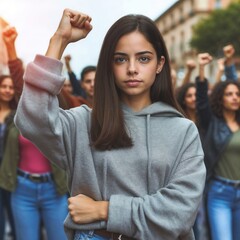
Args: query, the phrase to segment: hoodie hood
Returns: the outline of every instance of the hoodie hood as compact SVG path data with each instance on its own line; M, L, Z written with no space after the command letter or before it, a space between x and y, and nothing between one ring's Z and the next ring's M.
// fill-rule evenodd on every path
M123 104L123 110L127 115L129 114L137 116L145 116L149 115L153 116L172 117L184 117L181 113L171 106L165 103L161 102L156 102L142 109L141 111L137 112L132 111L132 109L127 106L128 105Z

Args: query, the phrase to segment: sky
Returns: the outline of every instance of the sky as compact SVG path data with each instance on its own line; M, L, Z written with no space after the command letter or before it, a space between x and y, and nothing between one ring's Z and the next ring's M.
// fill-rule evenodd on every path
M11 25L16 27L18 33L18 37L16 41L16 46L18 55L23 61L25 65L34 59L36 54L45 54L50 38L56 30L64 9L67 8L73 9L87 14L92 17L92 22L93 28L89 35L85 39L75 43L70 44L66 49L63 56L70 54L72 58L71 65L74 72L79 76L81 69L87 65L96 65L102 42L107 31L114 22L121 17L127 14L142 14L148 16L153 20L157 19L160 15L176 2L176 0L89 0L4 0L0 0L0 16L6 20Z

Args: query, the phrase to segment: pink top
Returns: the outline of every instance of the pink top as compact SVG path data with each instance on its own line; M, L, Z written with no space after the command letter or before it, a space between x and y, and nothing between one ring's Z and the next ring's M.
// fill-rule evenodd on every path
M31 173L46 173L51 172L51 167L50 163L46 157L42 154L34 144L27 139L25 138L21 135L19 135L19 141L20 155L20 159L18 167L22 170Z

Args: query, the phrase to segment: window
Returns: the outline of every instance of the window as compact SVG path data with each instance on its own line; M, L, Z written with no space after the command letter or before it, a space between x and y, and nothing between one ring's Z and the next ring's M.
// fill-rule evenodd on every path
M217 9L221 8L221 0L216 0L215 5L216 10Z

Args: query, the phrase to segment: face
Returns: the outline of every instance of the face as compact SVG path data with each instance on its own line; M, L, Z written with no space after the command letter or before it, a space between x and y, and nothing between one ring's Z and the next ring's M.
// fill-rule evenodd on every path
M94 94L94 88L95 76L96 72L94 71L89 71L91 72L87 72L84 76L84 77L81 81L81 86L85 92L88 97L92 98Z
M196 108L196 88L194 87L190 87L187 91L185 96L184 103L187 109L195 110Z
M136 100L143 99L150 104L150 89L155 80L157 74L161 72L165 60L163 56L159 63L157 57L155 50L151 44L146 39L142 33L136 31L123 36L119 40L116 46L113 63L113 71L115 79L115 83L120 90L122 101L126 103L130 100L134 99Z
M73 89L71 83L69 79L66 79L63 86L64 91L68 93L68 94L72 94Z
M239 90L237 86L233 84L229 84L226 88L224 92L223 99L223 107L225 111L237 111L239 109L240 105L240 94Z
M13 82L11 78L5 78L0 84L0 101L6 102L10 102L14 97L14 93L15 93Z

